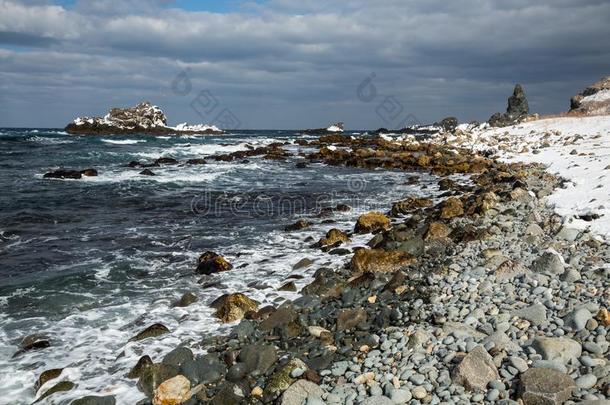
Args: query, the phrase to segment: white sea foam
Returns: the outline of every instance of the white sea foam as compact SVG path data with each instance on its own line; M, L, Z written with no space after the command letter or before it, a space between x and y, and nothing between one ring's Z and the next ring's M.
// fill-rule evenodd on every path
M119 140L115 139L101 139L101 141L106 143L120 145L129 145L148 142L146 140L142 140L124 139Z

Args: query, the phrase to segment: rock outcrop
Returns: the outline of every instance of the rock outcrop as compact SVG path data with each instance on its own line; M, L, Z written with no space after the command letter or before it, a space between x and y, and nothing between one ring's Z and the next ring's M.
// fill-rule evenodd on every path
M610 114L610 76L607 76L585 89L577 95L571 98L570 114L579 115L595 115Z
M165 115L160 108L148 102L142 102L133 107L127 108L113 108L103 117L79 117L65 127L65 131L70 134L83 135L111 135L134 134L160 135L165 134L218 134L224 132L214 125L189 125L185 123L173 127L167 126L167 120Z
M343 122L340 122L333 124L326 128L310 129L304 130L303 132L304 134L313 135L321 135L337 133L342 133L344 130L344 126Z
M514 89L512 96L509 97L506 113L495 113L488 121L491 126L496 127L502 127L512 125L525 119L529 113L529 105L523 89L521 85L517 84Z

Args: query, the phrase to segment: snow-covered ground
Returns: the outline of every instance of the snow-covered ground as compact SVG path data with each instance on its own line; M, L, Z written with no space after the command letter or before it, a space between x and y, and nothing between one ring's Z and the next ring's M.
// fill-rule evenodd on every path
M557 213L563 216L571 228L583 229L587 228L610 241L610 116L606 116L566 117L542 119L504 128L469 128L465 125L459 127L456 136L450 136L443 139L447 143L479 150L492 149L497 150L502 159L509 161L538 162L548 166L549 171L568 180L566 187L555 191L547 200Z

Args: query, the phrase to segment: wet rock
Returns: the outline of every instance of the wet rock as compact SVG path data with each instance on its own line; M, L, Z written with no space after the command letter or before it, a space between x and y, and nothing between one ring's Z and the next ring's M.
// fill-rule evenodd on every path
M67 170L62 169L50 172L44 174L43 178L48 179L81 179L82 175L81 171L75 170Z
M197 158L193 159L190 159L186 161L186 164L193 165L200 165L207 164L207 162L205 159L201 158Z
M569 376L558 371L546 368L534 368L528 370L521 375L520 384L520 397L525 405L559 405L569 400L575 387L574 380Z
M93 177L98 176L98 172L96 169L92 168L88 168L81 171L81 174L84 176L89 177Z
M537 337L532 343L532 347L536 352L542 356L543 360L557 361L564 365L571 361L576 361L581 356L582 350L581 344L574 340L567 338L559 338Z
M210 402L211 405L239 405L244 404L246 397L246 393L242 385L230 382L224 382L220 387L218 391L214 397Z
M296 284L292 281L290 281L285 283L278 288L278 291L294 292L298 291L297 290Z
M130 342L134 341L138 341L152 337L156 337L170 332L170 330L164 325L160 323L156 323L148 327L129 340Z
M442 203L440 217L443 219L449 219L454 218L460 216L464 214L464 210L462 201L455 197L451 197L447 199Z
M488 383L499 378L498 372L492 358L482 346L477 346L466 355L454 371L453 381L461 385L470 390L479 390L483 391L487 388Z
M356 250L356 251L350 262L350 268L353 273L364 273L368 272L375 273L392 273L404 267L417 261L413 256L401 251L387 251L379 249L365 249L364 248Z
M183 294L181 298L177 301L172 304L173 307L187 307L192 304L198 301L198 297L193 293L192 292L188 292L184 294Z
M163 157L156 159L154 162L155 165L174 165L178 163L178 160L175 159L170 157Z
M198 265L196 271L197 274L208 275L231 270L233 267L224 257L214 252L208 251L199 256Z
M134 379L139 378L145 368L153 364L152 360L148 355L144 355L139 359L137 363L130 371L127 375L127 378Z
M47 336L35 334L24 337L20 344L20 348L13 356L13 358L21 355L25 353L31 351L40 350L51 347L51 344Z
M245 345L240 352L238 357L238 361L244 363L248 371L256 375L261 375L267 372L267 371L277 360L277 350L274 346L265 344Z
M76 384L66 380L67 381L63 381L59 382L50 388L41 395L35 402L35 403L39 402L48 397L56 393L69 391L76 387Z
M237 382L241 381L248 375L248 370L247 366L243 363L238 362L234 364L228 369L226 377L226 381Z
M147 397L152 398L156 389L165 381L178 375L180 371L178 367L161 363L156 363L148 366L143 369L138 381L137 384L138 389L144 393Z
M216 310L215 316L225 323L232 322L243 318L247 311L256 311L258 308L258 302L241 293L224 294L215 300L209 305Z
M78 399L73 400L69 405L116 405L116 400L114 396L86 396Z
M161 383L156 389L154 393L153 403L156 405L179 405L187 401L191 398L191 391L190 381L185 377L180 374Z
M345 242L349 241L349 238L347 234L339 229L333 228L326 233L325 237L320 239L317 245L321 247L326 247L330 246L335 247Z
M60 376L63 370L63 368L58 368L54 369L51 369L43 371L40 375L34 386L35 390L36 391L37 391L47 382Z
M309 398L314 398L321 399L324 392L318 385L306 380L296 380L292 385L291 384L288 388L282 395L280 403L282 405L302 405Z
M149 169L145 169L139 173L140 175L149 176L153 176L157 175L151 170Z
M337 331L342 331L354 328L366 322L368 318L368 314L364 309L360 308L354 309L345 309L340 311L337 316L337 321L336 323Z
M285 227L285 231L294 231L306 229L310 227L311 223L303 219L300 219L293 224Z
M293 266L293 270L297 270L310 267L312 264L313 266L314 261L308 258L304 258L300 260Z
M382 213L378 212L368 212L370 213L363 214L359 217L356 223L355 228L355 233L369 233L381 230L390 228L391 224L390 219Z

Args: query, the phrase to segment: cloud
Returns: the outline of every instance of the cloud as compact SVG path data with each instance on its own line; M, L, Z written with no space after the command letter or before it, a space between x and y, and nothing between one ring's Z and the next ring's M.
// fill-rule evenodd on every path
M0 112L0 124L31 125L32 116L21 109L37 109L41 99L63 98L66 102L52 107L56 117L44 124L60 126L74 114L101 113L111 105L127 105L145 97L163 106L175 121L202 119L188 107L190 100L173 95L169 87L176 74L188 67L195 88L211 90L250 127L313 127L341 119L351 127L389 126L375 113L376 101L366 104L356 98L356 87L373 71L380 98L393 96L422 121L432 121L456 113L462 120L485 119L495 111L503 109L514 82L523 82L533 108L545 113L564 109L570 95L604 74L610 74L610 24L610 3L600 0L586 0L576 3L565 0L544 0L534 3L523 0L466 0L458 3L435 0L395 0L330 2L318 0L272 0L262 3L244 3L240 12L213 13L178 9L176 3L167 0L89 1L79 0L70 9L41 1L19 2L0 0L0 43L32 48L0 53L0 89L6 110Z

